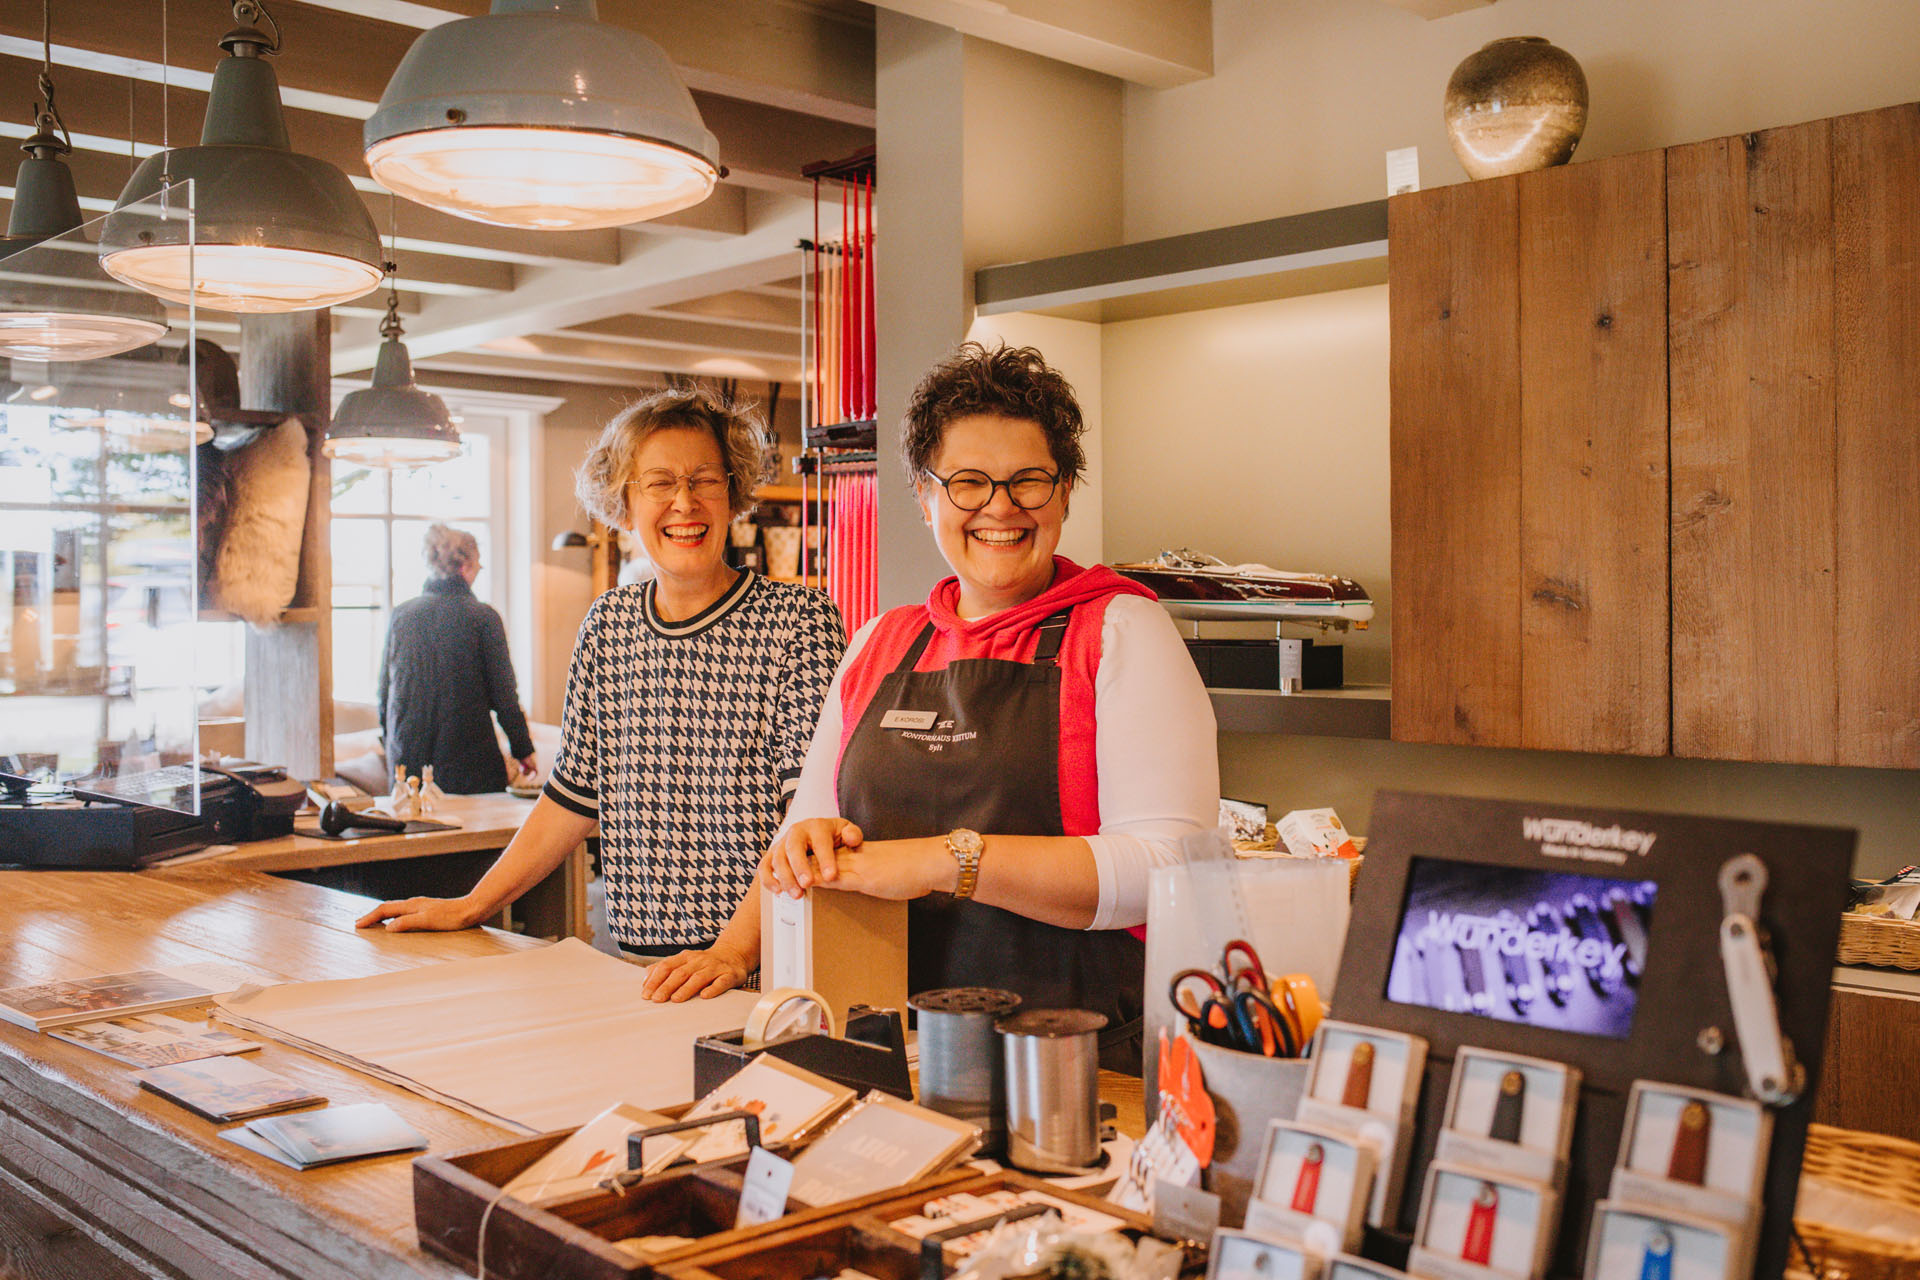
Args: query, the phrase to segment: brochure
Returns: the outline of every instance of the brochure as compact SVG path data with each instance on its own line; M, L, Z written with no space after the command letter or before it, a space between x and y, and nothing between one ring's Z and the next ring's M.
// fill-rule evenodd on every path
M261 1042L246 1039L210 1027L206 1023L161 1013L78 1024L49 1031L50 1036L93 1050L122 1063L139 1067L151 1067L258 1050Z
M28 985L0 990L0 1019L37 1031L118 1016L133 1015L210 1001L259 980L257 976L225 965L205 964L154 970L145 970Z
M325 1101L323 1097L294 1082L236 1057L217 1057L159 1067L137 1073L135 1078L142 1086L216 1123L239 1120Z

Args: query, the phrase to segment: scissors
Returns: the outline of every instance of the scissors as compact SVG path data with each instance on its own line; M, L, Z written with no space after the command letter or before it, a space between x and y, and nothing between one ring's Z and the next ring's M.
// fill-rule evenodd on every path
M1207 970L1192 968L1176 972L1169 986L1169 1000L1186 1019L1192 1033L1204 1042L1217 1045L1230 1044L1235 1020L1226 989L1215 974ZM1186 988L1191 983L1200 983L1204 993L1196 995Z
M1268 1056L1295 1056L1301 1043L1294 1029L1263 990L1229 988L1215 973L1200 969L1187 969L1176 973L1169 987L1169 1000L1187 1020L1190 1032L1205 1043ZM1251 964L1258 967L1257 956Z

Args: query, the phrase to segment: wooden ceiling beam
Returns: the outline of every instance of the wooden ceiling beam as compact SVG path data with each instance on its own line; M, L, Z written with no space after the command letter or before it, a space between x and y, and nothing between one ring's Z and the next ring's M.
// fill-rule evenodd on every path
M1153 88L1174 88L1213 75L1212 0L1102 0L1098 4L1064 3L1059 0L874 0L876 6L916 17L969 35Z
M673 317L798 334L801 328L801 313L797 302L754 293L729 292L654 309L639 314Z
M784 337L761 330L737 330L708 325L695 325L627 314L563 329L549 330L526 337L555 353L579 353L606 345L653 347L687 350L702 350L751 358L762 357L797 361L801 353L797 336Z

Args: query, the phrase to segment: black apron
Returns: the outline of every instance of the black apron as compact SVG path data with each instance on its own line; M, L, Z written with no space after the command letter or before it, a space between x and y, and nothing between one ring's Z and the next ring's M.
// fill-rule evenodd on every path
M836 783L839 811L871 840L924 838L964 827L988 837L983 864L994 857L993 835L1063 836L1059 786L1060 648L1069 615L1064 610L1043 620L1033 662L960 658L941 671L913 671L934 633L929 622L895 670L883 679L845 746ZM909 904L909 990L915 992L954 986L988 986L1017 992L1026 1008L1079 1008L1101 1012L1110 1022L1101 1039L1102 1066L1139 1075L1145 946L1127 930L1075 930L1044 923L993 906L934 893Z

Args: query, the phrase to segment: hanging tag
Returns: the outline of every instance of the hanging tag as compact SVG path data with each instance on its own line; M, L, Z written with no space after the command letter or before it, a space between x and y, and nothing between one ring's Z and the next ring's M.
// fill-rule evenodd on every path
M735 1229L771 1222L785 1215L789 1189L794 1175L794 1165L763 1147L755 1147L749 1156L735 1224Z
M1371 1041L1361 1040L1355 1044L1351 1052L1347 1077L1344 1083L1341 1100L1342 1105L1363 1110L1367 1108L1370 1097L1375 1048Z
M1301 1165L1292 1194L1290 1207L1297 1212L1309 1215L1314 1213L1325 1153L1323 1144L1315 1142L1310 1145Z
M1640 1280L1672 1280L1672 1268L1673 1238L1664 1227L1654 1227L1649 1233L1643 1256Z
M1461 1257L1463 1261L1490 1266L1491 1250L1498 1207L1498 1190L1490 1183L1482 1182L1472 1207L1463 1242Z
M1521 1143L1525 1096L1525 1075L1517 1069L1509 1069L1503 1074L1499 1087L1499 1092L1489 1133L1489 1138L1516 1144Z
M1695 1099L1685 1103L1680 1112L1667 1175L1671 1180L1699 1186L1705 1185L1706 1163L1711 1125L1711 1112L1705 1103Z

